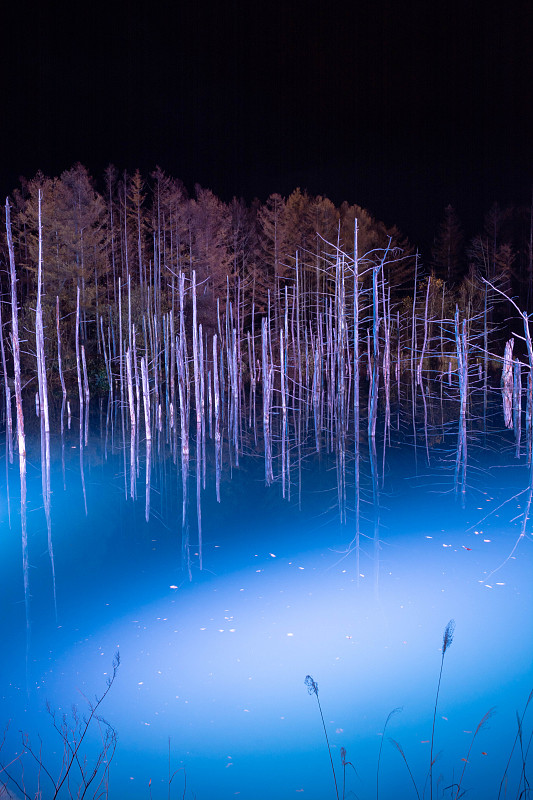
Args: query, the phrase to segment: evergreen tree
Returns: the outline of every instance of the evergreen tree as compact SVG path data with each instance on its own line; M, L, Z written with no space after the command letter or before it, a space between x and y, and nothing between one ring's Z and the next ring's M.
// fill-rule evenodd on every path
M103 279L106 269L104 228L105 208L102 198L95 190L91 179L85 167L78 163L59 178L50 179L39 173L27 185L27 197L19 215L18 226L26 232L27 250L29 258L28 269L35 273L38 259L38 195L41 190L41 213L43 256L43 309L55 306L57 294L70 311L76 303L76 286L80 285L83 332L86 337L87 314L94 322L94 312L103 293Z
M216 302L218 298L222 303L226 295L227 278L233 278L233 260L231 248L231 221L228 207L208 189L196 184L196 198L190 201L190 239L192 267L196 270L196 280L198 288L198 294L202 299L201 303L205 308L206 316L214 327L216 320Z
M432 251L431 267L436 276L445 280L449 286L454 285L458 282L464 269L464 238L460 222L455 209L449 204L444 211L444 216L437 230Z
M289 276L289 271L286 266L286 261L289 243L285 212L286 208L286 201L279 194L275 193L270 195L265 204L259 207L258 215L259 247L259 261L261 268L258 274L257 296L262 306L266 308L266 300L267 288L272 287L281 280Z

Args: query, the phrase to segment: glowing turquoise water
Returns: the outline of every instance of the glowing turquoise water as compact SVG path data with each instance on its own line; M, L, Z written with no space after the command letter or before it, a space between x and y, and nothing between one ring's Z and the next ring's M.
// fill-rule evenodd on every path
M30 441L28 456L28 526L30 606L28 665L16 462L9 470L11 528L8 523L5 470L2 466L0 593L2 657L0 667L1 722L13 719L2 753L4 764L20 746L19 729L43 738L44 763L58 765L63 750L46 711L46 700L61 714L103 692L116 650L123 660L101 713L118 731L119 741L110 776L110 798L167 797L169 737L171 771L186 767L188 798L335 798L330 764L315 696L308 696L303 680L308 673L317 681L340 792L342 788L341 746L358 771L347 770L346 789L361 798L375 797L377 761L383 725L391 709L404 707L389 720L381 757L379 797L416 797L401 755L388 741L389 735L401 744L422 794L429 764L432 719L444 627L451 617L457 621L454 641L446 654L435 731L434 795L459 779L475 728L493 705L497 711L475 739L463 783L470 797L495 797L517 731L515 710L522 710L532 687L532 551L528 525L521 539L529 476L523 460L514 460L511 440L497 439L497 450L471 447L465 508L454 493L453 437L432 448L429 468L422 447L415 454L411 444L383 451L378 441L379 515L373 503L368 457L363 446L360 569L357 575L355 550L346 551L355 534L352 512L345 526L338 521L334 457L309 457L302 466L301 510L298 506L298 470L294 469L291 501L281 500L279 484L265 489L261 457L243 456L239 469L224 469L220 505L215 502L214 482L209 467L202 502L204 569L200 572L192 546L192 581L182 566L181 479L163 442L152 446L151 521L145 522L143 442L139 451L138 499L125 499L124 450L108 437L106 458L105 427L97 417L83 453L87 516L82 491L78 430L65 431L63 484L60 436L52 436L51 512L58 614L56 623L41 482L39 443ZM196 543L194 461L191 462L190 543ZM182 771L171 780L172 797L183 796ZM516 791L520 762L513 760L509 791ZM348 480L348 505L353 508L353 484ZM29 787L34 773L28 761L25 778ZM524 720L524 737L531 732L531 715ZM87 752L98 745L95 736L88 741Z

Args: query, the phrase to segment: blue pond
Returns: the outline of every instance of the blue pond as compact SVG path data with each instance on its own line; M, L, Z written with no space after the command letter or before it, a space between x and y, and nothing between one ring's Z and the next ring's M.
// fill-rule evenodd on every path
M455 636L445 655L434 733L433 796L451 796L460 778L468 797L496 798L517 733L516 711L522 713L532 687L533 622L531 537L527 514L529 474L524 457L516 460L511 433L471 442L465 496L455 489L454 432L415 447L408 436L392 447L378 437L373 461L367 443L361 442L360 548L355 547L353 466L347 465L347 522L339 520L335 454L313 454L294 462L290 498L282 499L279 481L266 488L262 456L251 446L236 468L225 457L218 504L209 463L202 493L202 570L199 566L194 463L191 459L189 549L183 547L181 475L163 435L152 443L149 522L145 518L146 453L142 438L138 446L137 498L130 498L129 443L122 447L118 420L112 432L105 411L95 409L82 453L77 425L51 437L51 531L57 612L41 476L41 451L38 433L28 440L27 504L29 611L27 620L21 550L20 489L17 460L1 468L0 610L1 614L0 723L11 721L0 755L3 765L20 755L10 768L30 797L36 796L38 765L22 747L20 730L52 775L60 772L64 745L47 707L70 720L72 704L85 716L92 701L104 693L117 650L121 660L115 680L99 711L119 736L107 787L111 798L241 798L245 800L335 798L335 786L316 695L308 693L303 679L309 674L316 681L340 796L366 798L417 797L409 772L393 739L401 746L421 795L430 796L428 777L434 708L445 625L455 619ZM516 747L508 773L507 796L516 797L523 765ZM92 764L102 744L97 725L83 741L83 752ZM42 798L53 797L50 781L41 769ZM524 749L531 733L531 708L524 719ZM479 723L491 708L492 714L471 742ZM342 767L341 747L353 766ZM12 797L25 796L11 783Z

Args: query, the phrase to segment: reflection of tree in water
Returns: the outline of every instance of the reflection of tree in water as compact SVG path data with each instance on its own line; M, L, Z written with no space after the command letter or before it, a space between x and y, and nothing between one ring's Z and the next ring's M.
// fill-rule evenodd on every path
M501 346L488 322L487 303L502 291L493 283L478 284L478 301L453 309L442 280L421 276L420 260L400 251L390 236L363 256L359 225L354 221L352 246L316 239L312 265L304 249L275 269L275 284L265 292L242 272L221 283L209 271L214 263L208 237L196 242L200 272L182 262L178 271L168 270L168 285L162 279L164 260L156 240L157 258L150 271L143 268L141 247L122 275L114 271L106 290L118 300L112 314L96 312L95 342L88 338L92 323L88 310L100 278L98 246L89 258L80 235L71 244L78 260L74 328L60 319L60 294L55 295L54 351L62 389L60 420L63 485L66 489L64 413L76 402L79 412L79 473L85 514L89 513L85 472L93 464L119 456L125 501L136 502L141 479L146 521L157 512L156 505L180 504L182 567L188 576L203 568L202 503L214 471L216 501L222 502L222 490L234 469L246 470L246 458L263 460L265 485L279 486L283 498L301 503L306 481L311 484L317 458L334 466L330 481L337 517L349 533L346 555L354 553L359 577L363 527L371 540L377 587L380 543L380 497L385 486L388 450L399 445L410 450L420 472L453 463L453 489L465 503L470 449L475 431L493 424L487 410L496 394L488 379L488 344ZM42 249L48 247L49 221L41 225L39 188L37 218L46 235L38 243L35 370L38 377L42 488L50 560L55 583L52 531L50 424L48 418L49 346L45 340L40 300ZM522 370L526 367L525 452L530 464L532 447L531 348L527 318L511 300L522 321L529 362L521 365L508 342L502 359L504 420L514 431L516 457L523 457L522 415ZM15 380L21 485L24 489L24 430L14 248L8 235L12 293L11 337ZM102 398L97 415L89 384L92 365L85 356L95 348L103 362L109 391L104 418ZM78 400L69 397L70 385L64 378L65 339L74 341L69 371L76 376ZM414 267L413 297L401 296L393 279ZM4 391L10 409L9 363L3 353ZM27 540L23 531L23 570L27 583ZM100 426L102 448L92 436L92 422ZM6 414L7 453L11 453L10 415ZM170 188L159 174L160 200ZM288 205L293 211L307 202L303 196ZM96 269L89 281L85 257ZM121 217L127 246L126 227L134 218ZM52 394L51 417L59 413ZM70 185L84 178L78 170ZM20 509L24 529L25 498ZM29 587L25 584L29 620ZM219 291L215 315L214 290Z

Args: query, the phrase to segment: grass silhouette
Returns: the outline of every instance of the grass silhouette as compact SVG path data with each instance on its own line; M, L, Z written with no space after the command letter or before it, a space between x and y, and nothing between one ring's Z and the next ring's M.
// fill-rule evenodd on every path
M521 775L521 783L524 782L524 788L520 797L526 796L526 791L530 791L528 782L525 773L525 766L533 733L531 734L525 754L523 747L523 721L530 703L533 698L533 691L531 691L528 698L521 716L517 715L517 721L518 729L506 766L505 770L500 783L498 794L498 800L500 799L504 785L506 781L514 751L518 742L520 742L522 764Z
M420 800L420 795L413 775L404 752L402 746L395 740L389 737L389 741L395 746L402 757L412 781L418 800Z
M433 798L433 766L434 762L433 757L434 737L437 708L441 682L443 669L444 657L447 649L452 645L455 627L455 622L452 618L448 623L444 631L440 671L435 701L432 728L430 755L429 777L430 789L430 800Z
M341 761L343 769L343 779L342 800L345 800L346 778L346 767L351 766L355 773L357 777L359 777L356 769L352 762L346 760L346 748L342 747L341 746L340 751Z
M393 715L402 711L402 708L399 707L392 710L388 715L386 719L384 727L382 732L379 750L377 766L376 775L376 800L378 800L379 796L379 770L381 758L384 737L387 726L390 719Z
M513 754L518 750L520 761L520 771L518 789L516 795L517 800L526 800L533 795L526 772L526 764L533 741L533 731L528 738L524 731L524 718L533 698L532 690L521 714L517 713L517 731L498 791L497 800L507 793L506 783ZM434 755L436 717L443 671L444 657L453 640L455 628L455 620L450 620L446 626L443 636L441 662L433 712L429 770L426 773L424 787L420 792L404 751L399 742L389 737L389 741L399 752L404 762L418 800L425 797L428 781L430 785L430 797L433 798L433 767L439 757ZM444 798L444 792L449 792L450 800L458 800L465 795L468 790L462 788L467 766L477 737L493 716L495 709L491 708L482 717L473 734L459 777L444 788L439 789L439 785L443 778L441 774L436 785L436 795ZM318 684L308 674L304 680L310 694L315 694L320 712L334 779L336 795L339 800L339 795L329 740L318 694ZM379 800L379 781L383 742L388 723L393 715L403 709L395 708L388 714L382 731L378 754L376 777L376 800ZM352 762L346 760L346 749L341 746L340 753L343 769L342 800L346 798L346 766L351 766L358 775ZM352 794L356 798L355 792L348 792Z
M472 737L468 751L465 759L463 768L457 787L455 795L455 800L457 800L460 796L460 791L466 767L469 762L471 752L474 741L479 732L486 724L493 714L495 709L491 708L483 717L479 723Z
M315 694L317 701L323 726L325 736L332 770L334 781L337 800L339 800L339 796L337 783L330 746L320 702L318 694L318 685L309 674L305 679L305 684L307 687L309 694Z

